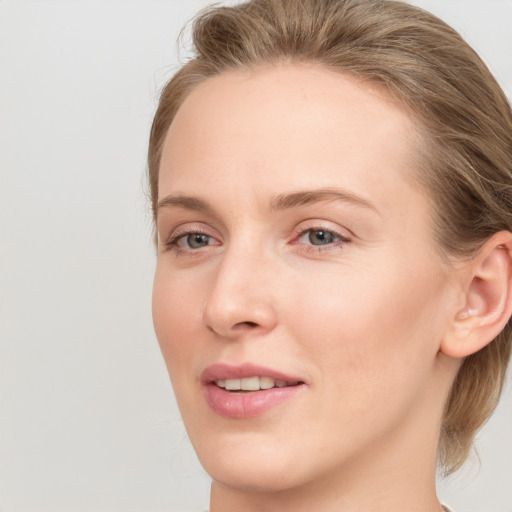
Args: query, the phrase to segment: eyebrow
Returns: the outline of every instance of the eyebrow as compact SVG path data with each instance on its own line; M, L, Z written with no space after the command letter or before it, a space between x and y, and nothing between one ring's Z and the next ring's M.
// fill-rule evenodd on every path
M277 195L270 203L270 207L271 211L278 211L302 206L324 201L341 201L367 208L377 213L379 213L376 207L370 201L351 192L336 188L324 188L308 191L300 191L292 193Z
M320 189L301 191L278 195L271 200L269 204L270 211L280 211L299 207L325 201L343 201L358 206L364 207L373 211L379 213L377 209L370 201L351 192L336 188L324 188ZM170 208L175 207L187 210L213 214L215 209L207 202L199 198L180 194L176 195L171 194L158 202L158 210L165 208Z
M158 207L157 212L164 208L170 208L175 207L180 208L186 210L197 211L207 213L213 213L213 209L211 205L205 201L201 199L194 197L180 194L178 195L171 195L167 196L158 202Z

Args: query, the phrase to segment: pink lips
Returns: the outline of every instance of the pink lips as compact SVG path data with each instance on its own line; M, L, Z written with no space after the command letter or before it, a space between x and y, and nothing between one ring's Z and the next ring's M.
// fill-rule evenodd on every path
M271 369L246 363L238 366L234 366L223 364L215 364L205 369L201 375L201 379L203 383L207 402L211 409L216 413L227 418L252 418L260 415L297 395L304 389L305 385L300 378L283 374ZM269 389L244 393L230 392L214 384L216 380L237 379L247 378L255 376L264 376L289 382L300 382L296 385L280 388L276 387Z

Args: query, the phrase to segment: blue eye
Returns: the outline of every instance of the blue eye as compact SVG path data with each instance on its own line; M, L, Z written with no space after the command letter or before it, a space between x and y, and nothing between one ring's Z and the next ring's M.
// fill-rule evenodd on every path
M298 249L306 253L315 254L321 253L325 251L329 252L338 251L344 248L347 244L351 242L351 239L333 230L324 228L319 226L320 227L311 227L301 230L292 244L297 246Z
M339 241L339 237L338 237L333 233L329 231L323 230L309 230L307 233L307 240L313 245L327 245L337 241Z
M199 231L195 232L195 231L184 232L182 231L171 238L165 245L167 249L174 251L178 254L184 251L188 251L193 252L212 245L219 245L216 239L211 236Z
M298 241L300 243L304 243L313 245L318 246L323 246L332 244L336 242L343 241L348 241L346 238L342 237L331 231L322 229L308 229L300 234Z
M211 237L203 233L190 233L181 237L178 241L182 240L184 245L188 248L193 249L198 249L210 245Z

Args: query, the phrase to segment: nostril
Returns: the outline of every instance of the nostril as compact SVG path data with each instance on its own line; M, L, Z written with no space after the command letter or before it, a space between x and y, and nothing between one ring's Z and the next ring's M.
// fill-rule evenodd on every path
M235 332L241 332L245 330L251 330L256 328L260 325L256 322L248 321L244 322L241 322L237 323L231 327L232 331ZM211 332L217 334L221 332L216 330L213 326L209 325L206 325L207 329Z
M235 327L247 327L251 328L259 326L258 325L256 322L248 321L244 322L241 322L235 325Z
M204 326L213 334L226 338L238 337L248 335L253 335L266 333L272 330L277 324L277 317L273 306L266 296L261 300L239 300L232 296L232 294L226 292L222 297L214 297L205 302L202 313L202 319Z

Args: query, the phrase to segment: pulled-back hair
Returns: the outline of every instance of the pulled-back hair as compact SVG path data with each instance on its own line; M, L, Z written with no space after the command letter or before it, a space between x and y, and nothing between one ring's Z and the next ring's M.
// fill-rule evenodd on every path
M230 70L245 69L282 62L313 62L334 70L382 85L416 120L422 140L419 151L419 170L416 177L425 188L434 207L436 235L441 252L448 258L471 257L491 235L502 230L512 231L512 111L506 97L487 67L456 31L431 14L403 2L390 0L253 0L229 7L213 7L201 12L193 23L194 57L179 70L163 89L151 131L148 159L152 206L155 219L158 194L158 173L164 139L178 109L195 86L209 78ZM510 321L493 342L464 360L445 406L439 446L439 461L447 472L457 469L467 457L475 434L490 416L500 397L511 352L511 326Z

